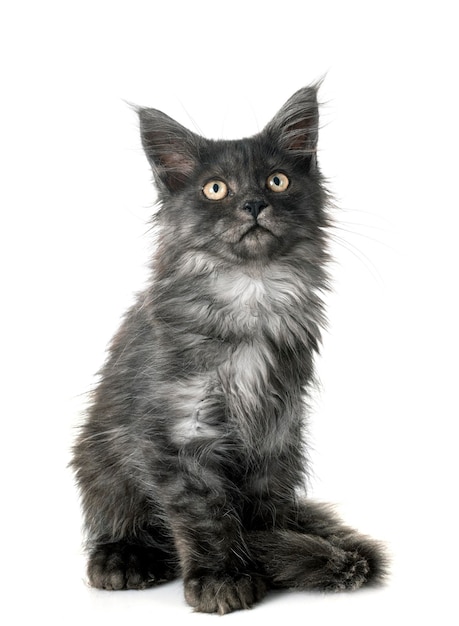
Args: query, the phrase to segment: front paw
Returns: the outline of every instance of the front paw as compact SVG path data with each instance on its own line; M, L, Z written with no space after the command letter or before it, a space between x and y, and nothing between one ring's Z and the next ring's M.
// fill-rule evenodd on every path
M234 576L222 574L224 575L208 575L194 578L190 577L185 582L185 600L197 611L208 613L217 613L221 615L237 610L250 608L266 594L266 587L263 581L257 576L242 574Z
M172 579L177 575L171 559L161 551L147 546L133 545L126 542L115 542L95 546L90 553L88 564L88 574L89 584L94 587L109 590L134 589L144 589Z

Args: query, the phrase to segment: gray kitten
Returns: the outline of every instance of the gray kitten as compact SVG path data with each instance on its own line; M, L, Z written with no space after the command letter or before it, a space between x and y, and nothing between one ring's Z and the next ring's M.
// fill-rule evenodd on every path
M139 589L183 576L187 602L198 611L223 613L252 606L269 588L288 587L337 591L380 581L385 571L385 556L380 544L343 525L330 509L299 497L305 479L304 430L305 397L313 377L313 359L320 343L324 314L321 296L327 287L327 195L317 163L318 110L315 86L297 91L260 134L237 141L212 141L194 134L160 111L138 108L143 146L154 173L160 204L156 217L159 238L149 283L125 318L111 346L87 418L74 449L73 464L81 494L89 551L88 577L91 585L106 589Z

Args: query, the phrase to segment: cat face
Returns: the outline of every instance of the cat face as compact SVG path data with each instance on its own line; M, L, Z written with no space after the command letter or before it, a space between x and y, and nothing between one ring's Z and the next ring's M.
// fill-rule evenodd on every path
M236 141L217 141L205 139L189 131L161 112L150 109L139 109L142 141L148 158L152 166L162 202L162 223L173 235L176 245L189 246L235 261L263 261L287 253L301 242L311 241L318 237L324 224L322 185L316 161L318 115L315 88L306 88L294 95L264 130L253 137Z

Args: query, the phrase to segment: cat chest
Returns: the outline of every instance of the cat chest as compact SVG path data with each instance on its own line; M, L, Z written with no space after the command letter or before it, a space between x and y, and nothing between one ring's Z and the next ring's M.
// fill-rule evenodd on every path
M168 394L168 402L172 404L174 417L172 429L172 438L176 444L185 445L190 442L222 441L222 446L229 435L248 440L255 431L266 439L267 445L272 448L281 443L289 421L279 414L297 391L288 388L292 375L281 371L280 355L285 344L298 345L298 340L304 332L304 294L287 280L254 278L235 273L216 277L212 285L213 307L206 313L211 319L213 332L225 340L215 347L215 354L210 354L204 371L189 373ZM281 388L274 388L273 381L285 380ZM263 434L259 428L263 424Z
M298 318L302 316L305 298L303 288L282 277L265 276L255 278L242 273L226 273L215 278L212 288L215 305L214 315L216 316L224 334L226 329L230 335L242 335L249 332L251 336L267 332L271 337L280 339L284 336L287 329L296 326Z
M189 374L180 381L176 382L168 394L177 418L174 424L174 437L176 441L184 443L189 440L197 438L215 438L228 433L229 425L239 421L244 421L246 415L259 411L262 404L266 402L272 370L275 366L272 353L265 345L254 340L242 342L225 351L225 358L209 365L208 371Z
M273 379L283 375L278 371L279 365L276 354L269 346L254 339L234 346L227 358L207 371L186 376L170 390L168 402L172 408L171 433L173 442L181 447L188 444L201 445L216 451L225 449L229 441L248 448L255 448L276 454L289 434L289 426L292 413L285 408L292 405L294 398L300 403L300 389L288 385L288 376L282 389L274 386Z

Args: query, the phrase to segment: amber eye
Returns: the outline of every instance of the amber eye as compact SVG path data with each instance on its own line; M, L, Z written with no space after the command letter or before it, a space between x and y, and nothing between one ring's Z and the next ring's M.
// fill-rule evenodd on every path
M218 180L211 180L203 187L202 191L206 198L210 200L220 200L224 198L228 195L228 188L225 182Z
M267 184L268 188L275 192L281 192L285 191L288 187L290 182L287 176L281 172L277 172L270 175L267 180Z

